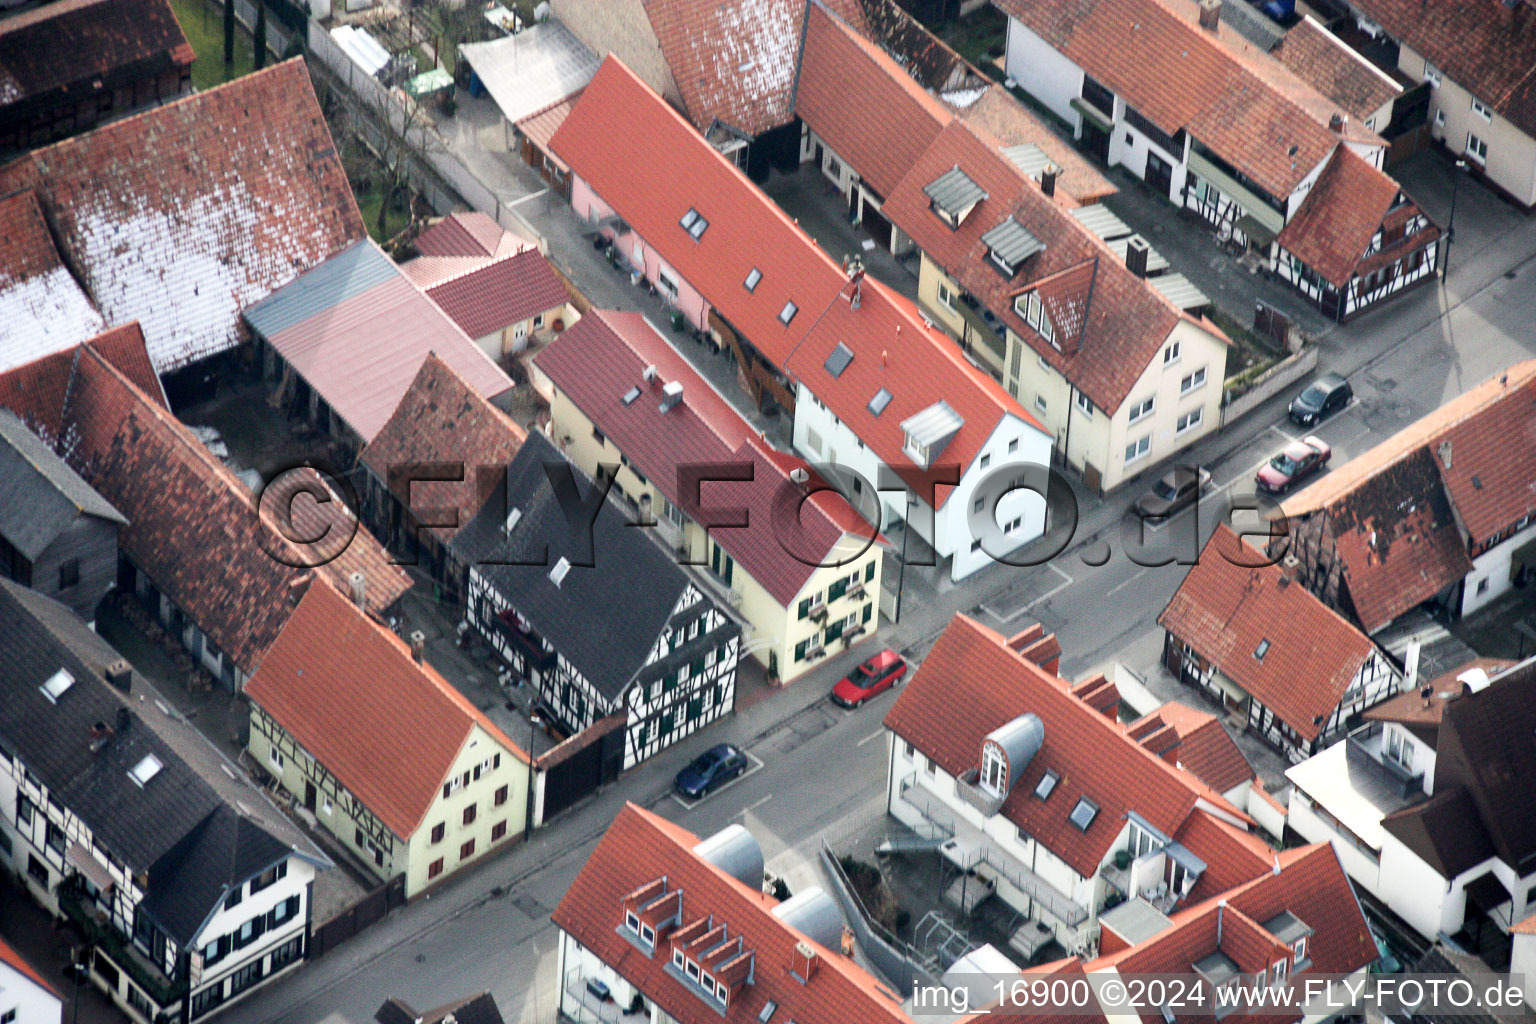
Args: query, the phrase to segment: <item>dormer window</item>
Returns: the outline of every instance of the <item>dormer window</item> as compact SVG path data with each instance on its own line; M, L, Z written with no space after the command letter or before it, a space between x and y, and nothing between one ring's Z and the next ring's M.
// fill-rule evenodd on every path
M982 235L980 240L988 248L988 256L996 267L1008 278L1012 278L1025 261L1045 248L1044 243L1020 224L1011 215L1002 222Z
M946 401L939 400L901 423L904 434L903 452L917 465L926 469L938 457L964 424L964 419Z
M1007 762L1000 749L992 743L988 743L983 746L980 782L982 786L994 795L1002 795L1006 789L1008 774Z
M1015 310L1033 330L1054 347L1060 348L1055 339L1054 329L1043 303L1036 292L1032 291L1015 299Z
M987 198L988 193L962 170L957 165L927 185L924 190L930 201L930 209L951 229L957 229L974 207Z
M685 969L686 959L680 946L673 949L673 954L672 958L673 966L681 970Z

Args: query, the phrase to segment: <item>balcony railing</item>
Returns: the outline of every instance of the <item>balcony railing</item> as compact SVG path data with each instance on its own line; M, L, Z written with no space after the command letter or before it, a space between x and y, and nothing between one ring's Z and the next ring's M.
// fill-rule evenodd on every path
M957 792L961 799L987 817L995 816L1004 801L1006 794L998 794L977 784L978 772L973 769L961 777L957 778Z
M120 969L127 973L158 1007L168 1007L180 999L187 987L185 979L173 979L166 976L132 945L126 937L106 921L98 917L95 901L86 895L72 877L60 885L57 892L60 908L80 929L88 942Z
M1036 873L1022 861L999 846L990 836L958 820L939 796L920 784L915 774L902 781L900 798L916 810L931 826L969 848L966 866L984 863L1034 902L1038 908L1071 928L1076 928L1088 920L1089 911Z

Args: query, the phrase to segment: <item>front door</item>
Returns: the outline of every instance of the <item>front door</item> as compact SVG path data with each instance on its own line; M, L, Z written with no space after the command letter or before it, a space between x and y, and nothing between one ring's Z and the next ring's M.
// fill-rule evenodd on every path
M1108 164L1110 148L1110 134L1084 119L1082 129L1082 145L1085 150L1099 159L1103 163Z
M305 785L304 799L303 803L305 808L311 811L315 811L317 804L317 792L313 782L306 780Z
M1149 151L1146 164L1145 179L1146 183L1164 199L1169 199L1172 187L1172 166L1155 153Z

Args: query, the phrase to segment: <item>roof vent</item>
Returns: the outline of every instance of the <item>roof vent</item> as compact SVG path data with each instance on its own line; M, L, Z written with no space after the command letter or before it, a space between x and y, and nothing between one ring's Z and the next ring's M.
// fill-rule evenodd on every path
M1133 235L1126 242L1126 265L1131 272L1140 279L1147 276L1149 259L1151 248L1150 243L1143 237L1139 235Z
M1039 182L1042 193L1048 197L1053 196L1056 188L1057 179L1062 169L1053 162L1049 162L1041 169Z
M1291 576L1281 574L1277 582L1277 586L1282 589L1288 587L1291 581Z
M663 391L663 399L659 406L659 412L666 413L683 401L684 386L681 381L672 381L665 384Z
M95 722L90 729L91 741L89 745L90 752L94 754L98 752L104 747L114 734L114 730L105 722Z
M163 766L162 762L153 754L146 754L128 773L130 779L142 789L149 781L159 773Z
M789 477L791 481L797 484L802 485L808 482L809 478L809 471L803 467L796 467L790 471Z
M366 575L360 571L354 571L349 576L350 588L354 602L360 610L366 611Z
M642 376L643 381L649 383L655 381L658 372L655 364L649 364L643 369Z
M409 637L409 644L413 660L419 665L424 664L424 654L426 638L425 633L420 630L414 630Z
M1344 128L1345 118L1341 113L1335 112L1330 116L1328 128L1333 132L1342 134Z
M561 557L548 574L550 580L558 589L566 577L570 568L570 564L567 558Z
M54 673L41 685L40 689L50 702L55 703L75 682L74 677L65 668L60 668Z

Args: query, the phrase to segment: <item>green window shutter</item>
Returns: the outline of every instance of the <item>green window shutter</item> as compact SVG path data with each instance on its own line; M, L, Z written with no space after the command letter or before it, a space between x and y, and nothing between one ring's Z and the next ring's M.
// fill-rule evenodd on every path
M864 578L865 582L872 581L876 568L875 563L872 561L865 566Z
M794 653L796 662L803 661L809 642L808 640L802 640L795 646Z
M804 620L808 617L810 608L812 604L812 598L806 598L799 603L798 612L798 619Z
M845 579L839 579L831 584L828 590L828 602L839 600L845 594L848 588L848 581Z
M870 622L872 616L873 606L872 604L867 604L863 607L861 620L864 624Z

